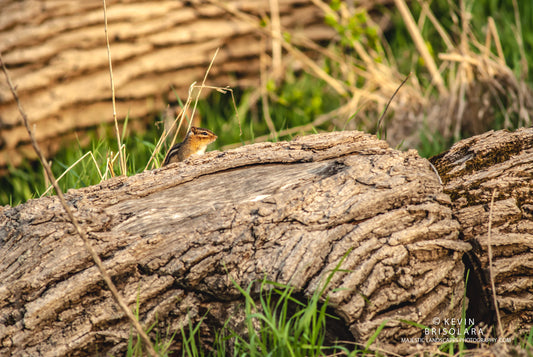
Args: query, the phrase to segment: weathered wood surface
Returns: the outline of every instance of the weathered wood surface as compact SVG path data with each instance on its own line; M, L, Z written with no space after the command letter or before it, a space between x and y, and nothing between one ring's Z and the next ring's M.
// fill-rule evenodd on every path
M114 79L119 119L142 117L163 111L167 102L176 102L174 87L184 102L192 82L201 82L217 48L221 48L209 76L208 85L237 87L257 86L260 78L260 54L270 52L272 40L265 37L253 25L236 18L208 1L167 1L149 2L137 0L108 0L108 19ZM51 155L59 148L62 138L74 137L73 133L113 120L108 59L105 38L102 2L79 0L66 1L2 0L0 4L0 51L10 72L28 116L37 127L36 136L42 147ZM5 81L0 80L0 170L5 169L8 163L18 165L24 156L35 157L11 94ZM318 41L328 41L333 35L333 30L323 22L323 12L309 0L279 0L280 21L284 31L290 31L293 36L303 36ZM260 19L270 15L269 2L260 0L232 1L232 4L240 11Z
M346 259L327 289L334 314L341 317L338 328L364 342L385 319L390 320L378 338L382 344L397 344L401 337L419 336L419 329L398 321L402 318L431 326L434 316L459 316L462 299L464 266L461 258L471 246L458 239L459 225L452 217L449 200L428 162L413 151L398 152L372 136L358 132L339 132L305 137L289 142L255 144L226 152L211 152L199 158L130 177L115 178L91 187L69 191L66 196L120 290L132 308L139 297L141 322L147 326L156 321L173 331L190 319L195 322L207 311L206 328L220 326L231 316L234 322L242 318L241 298L230 279L243 286L264 278L291 285L303 296L311 295L346 253ZM71 354L118 353L124 349L130 331L129 324L116 306L97 271L55 197L30 201L14 208L4 207L0 216L0 354L39 354L47 356Z
M490 132L460 141L448 151L432 159L444 182L445 192L451 195L454 217L460 222L463 239L473 245L473 252L469 256L474 269L472 283L476 285L475 278L480 279L480 290L472 290L471 303L482 305L479 312L481 318L489 318L493 324L495 316L490 283L488 245L488 227L491 198L495 190L492 218L491 240L494 278L498 304L502 318L502 325L510 332L527 332L533 325L533 128L528 128L512 132L502 131ZM486 305L492 306L487 311Z

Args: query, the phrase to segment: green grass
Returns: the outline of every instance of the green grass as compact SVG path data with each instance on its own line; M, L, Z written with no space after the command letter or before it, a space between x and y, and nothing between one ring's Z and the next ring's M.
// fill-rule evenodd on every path
M111 176L107 163L109 156L116 156L117 150L116 141L112 133L112 127L103 127L88 134L91 138L91 143L87 146L82 146L78 143L64 148L57 153L52 161L52 170L56 178L66 174L58 181L64 192L71 188L78 188L96 184ZM44 178L44 171L40 163L26 161L19 168L9 167L7 175L0 178L0 184L2 188L0 192L0 205L10 204L15 205L22 203L30 199L40 197L48 188ZM154 148L158 138L156 131L149 131L143 134L127 136L125 142L127 155L128 175L142 172ZM114 171L118 173L118 159L116 159ZM104 135L97 137L97 132L104 133ZM76 165L69 169L72 164Z
M181 350L182 356L192 357L209 356L226 356L232 351L234 356L387 356L395 353L373 347L380 333L390 320L385 320L363 344L350 341L326 341L326 333L328 321L339 320L329 312L329 302L326 291L335 273L339 271L344 257L312 296L305 300L293 287L265 279L251 282L245 289L232 280L234 287L241 293L242 309L245 314L244 329L239 331L231 330L231 318L225 321L221 329L215 332L214 340L204 341L201 331L209 311L194 324L190 319L187 324L178 331L165 331L164 338L154 327L155 323L147 329L147 333L155 334L154 347L160 356L176 355ZM457 332L452 335L443 334L449 341L436 344L436 349L426 351L425 356L471 356L486 350L492 343L481 343L477 348L467 346L471 326L467 326L466 303L466 295L463 295L463 303L458 320L459 324L453 326ZM524 353L529 356L533 355L533 327L529 332L508 342L508 350L517 353ZM127 347L127 356L141 356L144 351L139 337L132 330ZM420 334L429 339L440 336L428 335L426 331L436 326L426 326L412 321L400 320L401 322L420 329ZM484 327L483 338L490 338L490 327ZM139 318L139 303L136 304L135 316ZM466 274L465 285L469 282Z
M333 93L323 81L304 73L297 75L293 73L288 73L280 87L269 86L274 97L269 103L270 114L277 131L307 124L313 121L319 114L326 113L340 106L340 98ZM235 109L229 94L224 95L214 91L206 100L200 101L198 107L202 117L202 125L214 131L219 137L212 147L218 149L223 146L244 141L251 141L258 136L271 134L263 118L264 115L261 102L250 103L251 91L237 91L236 95L239 99L237 105L243 133L239 135L239 125L235 113ZM282 137L278 139L286 139L290 137ZM322 129L328 129L326 124Z
M347 342L336 341L331 345L326 345L326 329L328 319L339 319L327 313L328 303L328 298L321 300L333 276L339 271L346 254L309 299L298 298L294 287L265 279L257 282L251 282L245 289L232 280L234 287L240 292L243 302L242 309L245 313L245 326L244 331L235 331L230 328L231 318L227 320L221 330L216 333L215 342L203 343L200 331L205 315L195 324L189 321L188 325L181 329L181 345L182 355L191 357L202 356L225 356L229 351L229 342L233 347L233 355L240 356L294 356L355 355L361 352L370 353L372 344L384 325L384 323L361 350L353 343L347 347ZM134 344L131 337L128 346L128 355L134 355L134 351L142 351L140 343ZM259 293L254 293L257 285L259 285ZM165 345L168 351L168 339Z

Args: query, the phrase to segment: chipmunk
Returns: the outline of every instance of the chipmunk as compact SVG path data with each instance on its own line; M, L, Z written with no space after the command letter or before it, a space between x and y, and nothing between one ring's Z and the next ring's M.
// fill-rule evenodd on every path
M208 145L216 140L217 136L211 131L207 129L192 126L186 137L183 141L172 146L168 152L162 165L165 166L171 163L183 161L193 155L203 155Z

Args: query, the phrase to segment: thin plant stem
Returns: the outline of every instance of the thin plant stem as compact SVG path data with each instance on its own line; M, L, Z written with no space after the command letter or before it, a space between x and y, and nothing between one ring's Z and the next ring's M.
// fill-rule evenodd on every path
M266 60L267 62L266 56L264 42L262 42L262 49L260 55L260 90L263 113L263 116L268 127L272 137L276 137L276 129L270 114L270 110L268 101L267 82L268 81L267 77Z
M98 269L103 279L111 292L113 297L135 328L146 345L146 349L151 356L157 356L153 345L149 338L138 321L135 317L122 296L118 291L110 276L107 272L102 261L92 246L85 231L74 216L68 205L63 193L47 161L36 140L33 132L30 127L28 118L17 95L16 90L11 80L10 76L0 53L0 62L7 81L8 85L17 105L18 109L30 138L33 147L38 156L43 167L58 196L59 200L76 231L82 240L86 249L90 254Z
M485 51L484 55L488 58L489 57L490 49L491 45L489 40L491 35L495 46L498 56L497 54L498 63L503 66L505 63L505 59L498 31L497 30L494 19L492 17L488 17L488 24L487 39L485 45Z
M377 127L377 131L380 135L381 133L381 127L383 119L392 101L401 88L407 81L412 73L409 73L397 88L389 99L378 121Z
M276 79L281 74L282 68L282 46L280 41L281 35L281 26L279 6L278 0L269 0L269 4L271 16L272 45L272 71Z
M205 85L206 80L214 62L219 51L219 48L217 48L213 56L204 76L201 86L200 86L196 97L191 115L191 120L188 126L187 131L187 133L190 129L192 125L192 118L195 118L194 117L201 92Z
M498 305L494 277L492 254L491 235L492 237L492 219L494 199L497 192L496 187L492 194L490 206L488 228L488 243L487 241L488 248L489 270L491 286L494 306L496 314L498 326L500 337L504 336L503 335L503 330Z
M112 66L111 54L109 42L108 28L107 23L107 17L106 2L107 1L103 0L104 20L104 26L106 41L106 46L107 50L109 67L110 81L112 96L113 118L114 119L115 131L117 139L117 143L120 157L119 164L122 176L127 174L126 167L125 154L122 148L121 140L119 132L117 116L116 105L115 93L114 80Z
M83 160L86 156L91 156L93 162L100 178L100 180L103 180L103 176L99 168L95 158L92 152L88 151L65 170L57 179L58 182L74 167ZM47 183L46 186L48 187L44 193L39 197L41 197L45 196L53 187L51 184ZM45 174L45 178L48 179L48 178Z

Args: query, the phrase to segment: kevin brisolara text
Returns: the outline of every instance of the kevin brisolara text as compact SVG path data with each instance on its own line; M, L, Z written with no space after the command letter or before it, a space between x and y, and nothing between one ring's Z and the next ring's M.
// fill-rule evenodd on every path
M442 343L477 343L475 344L484 343L509 343L513 341L510 337L506 338L501 338L489 337L485 338L481 337L466 337L462 338L454 337L414 337L410 338L401 338L402 343L420 344L437 343L441 344Z

